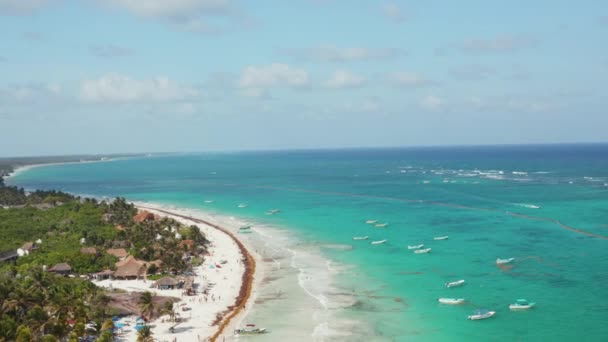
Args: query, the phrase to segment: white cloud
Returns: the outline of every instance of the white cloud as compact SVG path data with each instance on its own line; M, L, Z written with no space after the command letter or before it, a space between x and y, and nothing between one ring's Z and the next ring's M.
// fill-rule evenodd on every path
M395 86L400 87L411 88L427 86L432 84L432 82L417 74L412 72L402 71L393 72L386 75L386 78L389 84Z
M504 52L511 52L534 47L539 45L540 41L535 37L528 35L502 35L491 39L470 39L458 44L458 48L463 52L472 53Z
M98 0L99 3L105 4L127 10L139 16L181 18L190 17L194 14L207 14L228 13L232 8L232 0L144 0Z
M387 3L382 6L382 11L385 17L386 17L390 20L396 23L402 23L407 19L399 6L393 3Z
M350 88L360 87L366 84L366 80L362 77L357 75L349 71L343 70L336 70L325 83L326 87L335 89Z
M438 111L442 109L444 105L444 100L441 98L437 96L432 95L428 95L426 96L420 100L419 104L421 108L427 111L431 111L433 112Z
M159 19L169 24L176 29L204 34L220 34L229 30L229 28L235 25L244 25L252 19L237 9L232 0L121 0L97 0L98 3L114 8L125 10L139 16L148 18Z
M306 70L295 68L286 64L276 63L264 66L249 66L244 69L238 81L238 86L241 88L249 88L247 89L257 88L262 89L274 87L283 87L300 88L309 86L309 76Z
M553 98L545 96L537 96L523 95L519 96L507 95L502 96L486 97L472 96L464 101L466 111L467 110L474 110L486 113L489 112L495 112L499 113L503 112L518 113L533 113L550 112L560 108L562 105L557 103Z
M103 58L125 57L133 54L134 52L132 49L114 45L95 45L89 47L89 50L92 55Z
M10 85L0 89L0 103L16 105L27 104L38 104L55 100L61 96L63 91L61 85L54 83L30 83L28 84L22 84Z
M21 15L30 14L47 6L58 1L54 0L0 0L0 14L17 15Z
M405 53L402 50L394 48L374 48L352 47L338 47L334 45L320 45L314 47L298 49L287 49L286 52L290 55L306 60L321 62L341 62L358 61L397 58Z
M200 91L194 87L181 85L165 77L161 77L145 80L139 80L118 74L108 74L96 79L83 81L80 87L80 99L86 102L97 103L127 103L150 102L174 102L185 101L195 99L200 96Z

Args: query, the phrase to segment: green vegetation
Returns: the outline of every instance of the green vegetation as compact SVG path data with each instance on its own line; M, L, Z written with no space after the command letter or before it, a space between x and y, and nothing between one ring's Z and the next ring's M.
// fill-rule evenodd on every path
M25 272L16 274L10 272L0 273L0 341L29 341L33 340L51 341L53 337L61 339L67 337L71 332L76 330L69 324L76 322L82 323L91 321L100 322L107 316L106 312L108 301L103 290L85 280L58 276L41 270L33 268Z
M59 191L37 191L27 194L23 189L5 186L0 177L0 255L9 256L4 262L0 260L0 342L17 341L74 341L92 332L98 341L113 341L112 328L108 319L113 311L108 307L109 299L103 289L75 275L87 275L107 269L115 270L117 258L105 252L111 248L124 248L137 259L145 261L163 261L148 267L148 273L179 274L192 268L192 260L199 265L208 242L197 226L185 226L172 219L154 217L135 223L134 218L138 210L123 198L118 198L110 203L93 199L76 197ZM152 294L146 292L139 298L138 307L146 318L161 312L174 315L174 308L168 304L156 309ZM76 274L68 277L44 271L52 266L65 263L70 267L60 270L66 274ZM149 330L143 331L138 339L151 342L152 338ZM98 332L86 331L85 326L93 322L99 328ZM28 250L14 261L17 249Z

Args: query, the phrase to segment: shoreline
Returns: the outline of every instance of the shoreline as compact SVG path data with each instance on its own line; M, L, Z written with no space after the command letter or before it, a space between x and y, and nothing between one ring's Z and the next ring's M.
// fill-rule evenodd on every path
M221 337L227 338L230 331L228 328L232 327L239 315L245 315L247 305L251 306L252 295L255 291L256 265L256 258L248 250L240 239L227 229L221 226L202 219L190 216L169 211L163 208L156 208L136 203L132 203L138 208L152 212L157 212L172 217L178 217L190 221L211 227L228 236L237 245L240 252L245 260L245 269L242 275L238 296L237 296L233 305L228 306L226 310L216 314L220 322L213 322L219 327L213 335L205 338L211 341L216 341Z
M5 180L9 179L18 175L19 174L35 168L50 166L64 165L75 164L98 163L106 162L110 162L127 159L140 157L144 157L144 155L140 156L124 157L106 158L108 159L91 160L73 161L57 162L43 163L35 164L31 164L21 165L14 167L13 171L3 177Z

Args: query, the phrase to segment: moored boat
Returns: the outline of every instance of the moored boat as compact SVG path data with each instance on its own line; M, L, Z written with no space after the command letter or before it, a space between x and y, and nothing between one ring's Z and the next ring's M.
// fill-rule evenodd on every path
M464 298L438 298L438 302L442 304L453 305L457 305L462 304L466 301L465 300Z
M529 302L525 299L519 299L514 303L509 305L509 309L513 311L522 310L526 310L530 309L534 307L536 303L530 302Z
M388 223L382 223L380 224L375 224L375 227L379 228L383 228L388 226Z
M418 254L422 254L429 253L431 250L431 248L427 248L425 249L418 249L414 250L414 253Z
M245 335L246 334L263 334L269 332L265 329L267 328L258 328L248 327L246 328L236 329L235 332L235 334Z
M423 245L425 244L421 244L417 245L408 245L408 249L410 250L419 249L425 246Z
M244 203L240 204L239 203L238 208L245 208L249 206L246 204L242 204Z
M473 315L469 315L468 318L470 320L480 320L489 318L494 316L496 313L495 311L481 310L477 310Z
M374 245L383 244L388 241L385 238L384 240L372 241L371 244Z
M214 200L205 200L204 203L211 204L209 203L214 203Z
M445 283L445 286L448 288L462 286L465 282L466 281L462 279L457 281L449 282Z
M432 239L437 240L444 240L448 239L448 236L441 236L439 237L435 237Z
M351 239L355 240L366 240L370 237L366 236L356 236Z
M379 221L375 220L368 220L364 223L371 224L375 224Z
M278 209L272 209L268 211L264 214L269 215L273 215L280 212L280 210Z
M515 258L511 258L503 259L497 258L496 260L496 264L500 265L501 264L506 264L511 262L515 260Z

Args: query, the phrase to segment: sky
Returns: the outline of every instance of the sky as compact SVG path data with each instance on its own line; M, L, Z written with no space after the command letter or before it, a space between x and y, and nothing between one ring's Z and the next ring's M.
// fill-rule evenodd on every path
M608 141L608 43L608 1L589 1L505 1L465 0L459 1L255 0L0 0L0 156L103 153L402 146L600 142Z

